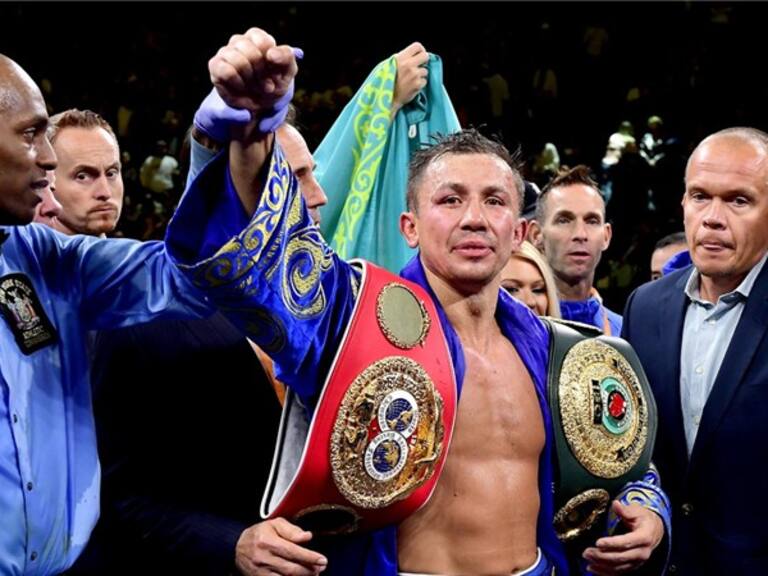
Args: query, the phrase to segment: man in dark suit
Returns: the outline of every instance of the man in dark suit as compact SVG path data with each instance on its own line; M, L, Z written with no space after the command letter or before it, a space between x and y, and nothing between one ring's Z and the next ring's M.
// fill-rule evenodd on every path
M219 314L203 320L165 320L99 334L95 344L93 370L94 406L103 472L102 515L86 550L70 574L81 575L177 574L219 576L233 574L249 535L260 527L259 506L272 455L280 411L279 401L254 351L241 333Z
M669 572L686 575L727 574L731 576L768 574L768 461L765 457L768 432L768 270L765 263L768 252L768 135L752 128L732 128L714 134L703 140L691 155L686 170L683 203L685 229L693 265L640 287L630 298L625 309L622 335L631 343L641 359L655 395L660 418L654 458L673 504L673 549Z
M306 539L309 534L281 519L262 523L259 506L269 472L279 422L282 385L271 376L271 361L219 313L205 319L157 321L124 329L100 332L93 348L94 407L103 473L102 516L87 547L67 576L132 576L137 574L203 576L254 575L264 573L264 564L271 558L275 543L283 538ZM313 173L314 160L301 134L291 125L282 125L276 133L300 184L301 192L316 224L319 218L317 210L327 200ZM192 169L195 173L210 158L198 138L211 146L216 145L205 132L192 143ZM307 550L305 561L312 564L321 554Z

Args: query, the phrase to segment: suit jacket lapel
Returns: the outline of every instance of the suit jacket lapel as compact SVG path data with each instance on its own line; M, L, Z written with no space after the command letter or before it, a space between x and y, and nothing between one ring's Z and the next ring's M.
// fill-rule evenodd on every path
M678 280L674 284L664 303L664 314L659 325L660 330L659 343L668 343L661 351L663 361L660 366L669 367L667 379L669 385L664 387L661 392L667 395L665 402L659 404L664 412L659 414L659 418L666 422L672 434L672 438L660 438L661 441L672 443L676 462L688 462L688 458L681 404L680 381L680 358L684 321L687 308L688 298L684 291L686 283L693 269L691 266L688 274L681 274ZM686 468L682 467L681 472Z
M700 426L693 449L691 460L692 466L711 439L728 408L738 388L743 384L745 373L768 329L768 265L763 268L755 282L729 346L704 409Z

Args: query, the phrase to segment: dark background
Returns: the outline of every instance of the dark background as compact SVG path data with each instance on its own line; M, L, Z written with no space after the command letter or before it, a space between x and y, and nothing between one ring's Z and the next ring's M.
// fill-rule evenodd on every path
M706 134L731 124L766 128L768 91L763 62L768 5L759 3L655 2L650 3L512 2L339 2L93 3L0 3L0 51L18 61L42 87L52 112L72 107L93 108L116 125L119 106L132 111L130 126L120 137L122 149L128 152L126 187L131 196L131 174L161 137L171 143L174 154L181 156L181 140L199 101L209 90L206 61L234 34L254 25L266 29L279 40L305 49L298 82L299 123L313 149L373 66L416 39L444 59L444 82L464 125L482 126L487 133L498 133L509 147L521 146L524 157L531 159L546 141L556 143L563 164L588 163L598 175L607 140L623 120L632 121L638 141L646 129L646 119L653 114L663 117L666 135L673 137L685 154ZM620 310L626 290L647 279L647 260L653 243L661 234L682 228L676 207L646 210L625 222L599 270L607 300ZM508 82L510 96L501 119L491 117L487 85L482 79L498 72ZM550 69L557 79L556 95L541 90L535 83L536 74ZM602 48L590 54L588 38L603 38ZM150 237L160 235L161 227L133 236ZM682 194L682 170L670 176L679 180Z

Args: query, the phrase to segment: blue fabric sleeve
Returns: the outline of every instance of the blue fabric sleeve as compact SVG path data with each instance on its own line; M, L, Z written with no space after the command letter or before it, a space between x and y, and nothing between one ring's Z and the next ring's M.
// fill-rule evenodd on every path
M193 138L190 139L191 144L190 153L191 151L190 165L185 186L186 189L195 179L205 166L217 156L224 153L224 150L217 152L205 147L200 144Z
M664 538L654 551L650 559L640 571L641 574L663 574L668 563L671 551L672 528L671 505L668 497L661 488L659 474L652 463L642 480L626 483L615 499L625 505L635 503L654 512L660 516L664 525ZM607 520L607 534L613 534L619 525L620 519L610 510Z
M84 326L88 329L117 328L153 319L160 311L170 317L205 317L213 312L203 293L194 288L168 259L163 242L141 242L125 239L103 239L82 235L66 236L36 225L30 225L27 230L49 289L53 295L58 295L78 306Z
M295 390L305 403L312 404L323 382L320 376L327 373L353 309L359 278L358 271L333 253L310 218L296 181L277 143L271 156L266 183L258 206L252 218L241 228L242 207L233 211L230 205L237 195L230 177L225 154L208 163L187 189L167 233L167 242L170 255L192 282L204 291L226 316L274 359L277 378Z

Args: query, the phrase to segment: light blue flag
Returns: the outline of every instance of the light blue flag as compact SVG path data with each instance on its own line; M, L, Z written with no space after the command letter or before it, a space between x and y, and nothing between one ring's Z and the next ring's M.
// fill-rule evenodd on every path
M428 82L424 89L390 121L396 74L396 61L394 56L376 66L336 121L315 152L316 176L328 196L328 205L322 208L321 231L341 258L364 258L397 273L415 253L405 242L399 231L399 216L406 209L405 198L409 160L414 151L432 143L432 136L460 131L458 119L442 82L442 62L438 56L430 54L428 64Z

